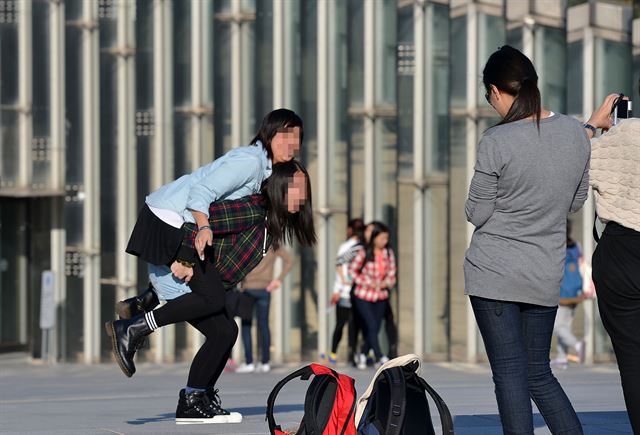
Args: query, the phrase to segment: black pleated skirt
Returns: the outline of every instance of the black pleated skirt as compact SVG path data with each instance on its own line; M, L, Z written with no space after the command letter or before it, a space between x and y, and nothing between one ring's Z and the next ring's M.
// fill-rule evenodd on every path
M164 222L153 213L145 203L140 212L134 228L131 234L126 250L127 253L136 256L150 264L159 265L169 265L175 258L182 241L183 233L182 229L174 227Z

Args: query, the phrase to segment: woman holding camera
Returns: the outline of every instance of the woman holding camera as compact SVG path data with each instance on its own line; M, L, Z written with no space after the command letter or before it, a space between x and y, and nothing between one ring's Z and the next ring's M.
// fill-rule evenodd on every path
M640 146L638 142L640 135L640 118L622 120L612 128L609 115L620 97L617 93L607 97L602 105L592 116L585 126L590 137L598 127L609 132L592 141L592 155L590 175L592 188L595 194L597 215L606 225L592 258L593 278L598 296L598 306L603 323L611 339L618 363L627 410L634 434L640 435L640 337L637 332L640 321Z
M532 398L552 433L583 434L581 425L569 400L550 369L549 354L566 254L566 216L580 209L588 195L589 143L581 124L572 118L542 109L537 74L530 60L518 50L505 45L491 55L483 71L483 81L488 102L503 119L485 132L477 148L477 159L465 209L468 220L476 227L464 261L465 293L469 296L491 366L501 422L505 434L533 434Z

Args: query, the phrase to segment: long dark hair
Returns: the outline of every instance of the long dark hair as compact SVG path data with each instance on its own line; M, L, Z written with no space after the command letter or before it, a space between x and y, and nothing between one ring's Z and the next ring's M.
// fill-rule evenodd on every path
M288 109L281 108L269 112L263 119L259 131L249 144L256 145L259 140L267 152L268 158L273 160L273 154L271 146L271 141L278 131L287 128L300 127L300 141L302 144L303 136L303 121L296 113Z
M275 251L283 242L292 243L294 236L302 246L312 246L316 241L316 235L314 227L310 179L306 169L297 159L285 162L273 164L272 175L263 183L262 192L267 201L267 229L272 238L272 246ZM306 199L298 212L289 213L286 196L290 182L296 172L301 172L305 175L306 193Z
M495 86L500 90L516 98L507 114L497 125L505 124L534 116L539 128L541 113L541 96L537 85L538 77L532 62L520 51L510 46L505 45L491 55L486 64L483 71L483 82L487 92L491 93L491 85Z
M372 225L373 227L370 238L366 245L366 254L364 263L371 262L375 260L375 247L374 242L377 236L383 233L389 234L389 229L384 223L377 221L373 221L366 226ZM387 251L389 249L388 245L383 248Z
M352 238L353 236L357 237L359 243L360 242L364 239L364 223L362 219L360 218L352 218L348 223L348 229L350 229L352 233Z

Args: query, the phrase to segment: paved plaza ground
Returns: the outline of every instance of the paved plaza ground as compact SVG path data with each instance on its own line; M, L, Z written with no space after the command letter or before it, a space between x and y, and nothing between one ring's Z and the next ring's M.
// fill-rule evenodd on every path
M186 364L165 365L141 364L133 378L127 380L114 363L90 366L71 364L48 366L33 364L21 356L0 356L0 433L15 434L67 435L120 434L234 434L239 435L268 434L268 428L264 419L267 396L274 384L299 365L275 367L269 374L246 374L224 373L220 381L221 395L224 407L243 413L244 420L242 424L176 426L173 419L179 390L184 384L188 368ZM422 375L442 396L448 404L454 419L456 435L486 435L501 434L489 366L451 363L430 363L423 366ZM567 370L557 370L556 374L573 403L584 426L585 434L596 435L632 434L625 411L618 373L615 365L597 365L589 367L572 367ZM304 395L308 382L297 381L282 389L276 409L276 419L285 428L295 427L302 415ZM374 373L373 368L363 372L338 365L337 369L354 377L359 395L364 391ZM535 415L536 434L549 434L540 415Z

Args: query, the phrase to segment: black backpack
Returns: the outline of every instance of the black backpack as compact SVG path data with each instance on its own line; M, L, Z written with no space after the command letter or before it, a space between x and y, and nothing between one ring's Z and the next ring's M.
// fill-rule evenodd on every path
M430 415L428 400L425 391L433 400L439 412L444 435L454 435L452 418L446 404L430 385L417 374L419 363L417 358L404 365L390 367L381 371L377 377L372 383L372 389L368 399L360 398L359 407L364 406L364 411L356 422L358 435L436 435Z

